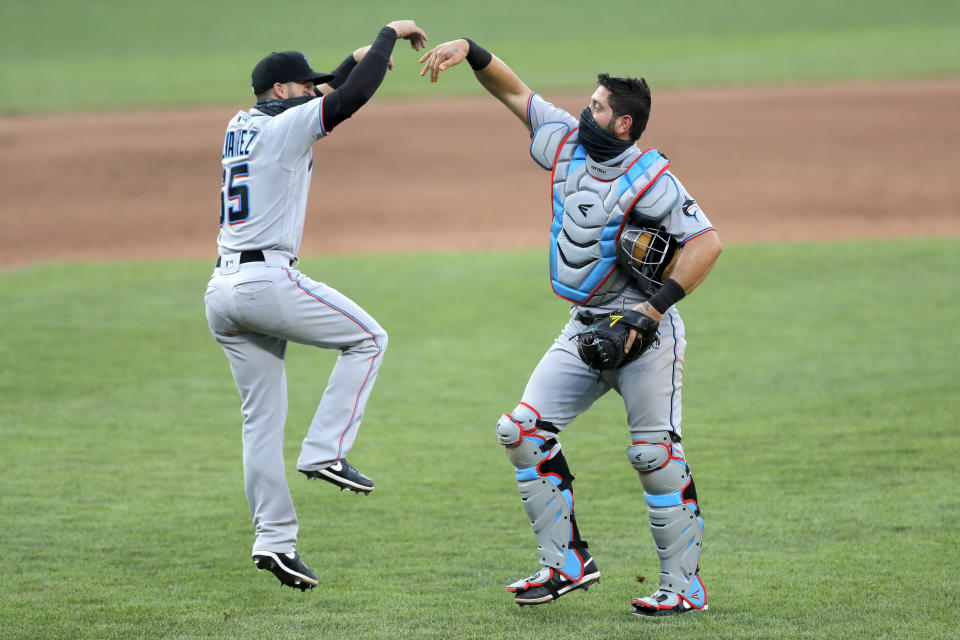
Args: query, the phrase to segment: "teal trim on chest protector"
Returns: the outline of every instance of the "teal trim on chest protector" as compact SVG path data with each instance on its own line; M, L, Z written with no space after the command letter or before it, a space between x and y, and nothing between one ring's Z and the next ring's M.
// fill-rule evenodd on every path
M630 186L646 173L649 168L663 156L659 151L652 149L645 152L629 170L624 175L619 178L619 189L618 196L622 196L630 187Z
M599 252L599 258L583 281L578 285L560 280L559 269L559 250L558 243L564 222L565 200L576 191L566 192L564 187L569 176L583 167L587 158L587 152L582 145L577 144L572 152L564 175L555 175L552 201L553 217L551 228L550 262L551 280L554 291L563 298L579 304L587 302L617 265L617 249L616 244L620 228L623 221L623 213L618 214L615 209L610 211L597 240ZM647 185L645 175L652 166L664 158L659 151L651 149L642 154L633 164L627 172L618 178L617 183L611 187L616 189L618 200L638 182L644 180L639 190L645 189Z
M585 164L587 153L585 148L581 145L577 145L571 158L568 168L567 175L574 172L581 166Z

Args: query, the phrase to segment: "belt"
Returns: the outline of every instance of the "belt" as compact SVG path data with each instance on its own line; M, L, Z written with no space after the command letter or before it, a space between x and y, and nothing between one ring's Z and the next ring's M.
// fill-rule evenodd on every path
M242 264L253 262L265 262L266 260L263 250L252 250L250 251L242 251L240 254L240 258L239 263ZM295 257L289 260L289 265L293 266L298 263L298 259ZM220 267L221 263L221 259L219 256L216 261L216 267Z
M244 251L240 253L240 264L252 262L265 262L265 257L262 250L255 250L253 251ZM220 267L221 263L221 258L218 256L215 267Z
M595 314L591 312L577 312L576 318L578 321L586 325L592 324L602 318L606 318L612 315L610 312L606 313Z

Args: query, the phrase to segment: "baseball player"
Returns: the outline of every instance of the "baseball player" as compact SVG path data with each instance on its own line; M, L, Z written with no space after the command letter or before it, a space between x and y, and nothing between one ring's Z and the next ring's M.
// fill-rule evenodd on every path
M227 356L242 403L243 425L242 436L245 489L256 533L252 556L258 570L269 570L285 585L305 590L318 584L317 576L296 553L298 521L287 484L283 455L287 399L284 359L288 341L341 351L301 448L296 468L308 478L319 478L345 489L365 495L374 490L374 482L347 462L387 345L387 333L367 312L342 293L296 270L313 163L312 145L352 115L374 94L392 63L391 54L397 38L407 39L415 51L423 47L427 36L412 20L399 20L382 27L373 43L354 51L331 74L315 72L301 52L274 52L262 59L252 70L252 87L258 103L247 111L240 110L227 124L222 155L219 256L204 297L209 328Z
M545 603L597 582L601 574L575 519L571 474L558 438L566 426L612 388L624 399L631 441L627 449L629 462L639 473L660 565L659 590L632 602L635 616L663 616L707 609L707 595L698 570L703 526L695 488L681 443L681 378L685 350L684 326L674 304L704 281L722 249L718 235L691 195L669 170L669 160L656 150L641 151L635 144L647 124L651 96L645 80L598 75L598 86L579 118L549 103L528 88L502 61L467 38L436 46L419 60L430 80L466 59L481 84L523 122L531 133L530 155L552 178L552 222L549 243L551 284L556 294L572 303L569 323L538 363L516 408L498 419L496 434L515 470L521 498L537 539L540 567L533 574L506 587L520 606Z

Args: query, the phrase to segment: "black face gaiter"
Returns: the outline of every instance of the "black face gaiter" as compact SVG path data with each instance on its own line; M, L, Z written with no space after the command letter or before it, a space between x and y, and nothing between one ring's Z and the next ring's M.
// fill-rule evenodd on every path
M295 98L283 99L271 99L257 102L254 107L263 113L271 116L275 116L292 107L308 102L317 98L314 94Z
M579 141L586 149L591 158L598 162L604 162L618 156L635 143L632 141L616 138L600 127L593 117L589 107L585 107L581 114L578 133Z

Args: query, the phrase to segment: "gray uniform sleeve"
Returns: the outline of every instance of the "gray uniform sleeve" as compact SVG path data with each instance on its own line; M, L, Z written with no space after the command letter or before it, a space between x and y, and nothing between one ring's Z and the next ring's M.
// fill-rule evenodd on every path
M314 142L326 135L322 121L322 104L324 97L298 106L291 108L272 118L268 126L272 128L271 135L275 139L282 140L278 163L285 168L292 169L300 158L308 152Z
M543 168L548 170L552 169L553 161L561 143L570 131L578 125L578 120L574 118L567 112L547 102L537 94L533 92L528 101L527 114L531 132L530 154L534 161Z
M682 244L694 237L714 228L695 200L687 191L679 180L667 170L647 191L637 202L632 212L632 221L643 226L652 226L661 228L674 237Z
M572 128L578 126L579 121L566 111L546 101L538 93L532 93L528 102L527 113L531 131L536 131L538 127L547 122L562 122L568 125Z

